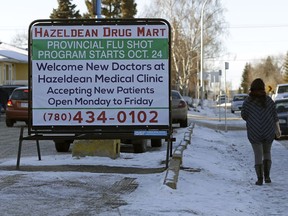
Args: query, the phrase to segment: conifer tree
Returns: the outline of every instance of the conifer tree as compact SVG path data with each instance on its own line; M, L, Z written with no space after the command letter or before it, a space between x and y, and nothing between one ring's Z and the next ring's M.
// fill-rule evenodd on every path
M133 0L122 0L121 9L121 14L122 14L121 18L134 18L134 17L137 13L137 8L136 10L137 4L133 2L135 1Z
M269 56L268 56L265 61L263 65L263 69L261 73L261 74L263 78L270 77L276 75L280 74L279 73L278 69L274 63L273 62L272 58Z
M251 81L252 67L250 63L246 63L242 76L242 80L241 85L242 88L244 93L248 93L249 91L250 84L252 80Z
M50 18L53 19L68 19L81 18L81 16L79 10L75 10L76 6L76 5L71 3L72 0L58 0L58 7L57 9L53 9L53 11L50 15Z
M87 19L91 19L96 17L95 5L94 5L96 2L96 0L85 0L85 2L88 12L83 14L83 18Z
M119 0L102 0L102 15L106 16L104 17L107 18L120 18L121 16L121 1Z
M102 0L102 4L101 13L105 18L134 18L134 17L137 13L137 8L136 10L137 5L134 0ZM95 18L95 6L92 2L96 0L85 0L85 2L88 12L84 14L83 13L83 18Z

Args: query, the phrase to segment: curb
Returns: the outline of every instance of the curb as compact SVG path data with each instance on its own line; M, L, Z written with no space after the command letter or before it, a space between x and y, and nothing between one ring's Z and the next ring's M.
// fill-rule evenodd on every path
M180 143L174 151L171 159L169 162L168 169L167 169L164 181L164 184L168 186L173 189L176 189L178 180L180 167L182 164L182 159L184 150L188 147L186 146L191 143L191 138L195 124L196 123L192 123L187 129L189 130L184 133L183 141L182 139L180 142Z

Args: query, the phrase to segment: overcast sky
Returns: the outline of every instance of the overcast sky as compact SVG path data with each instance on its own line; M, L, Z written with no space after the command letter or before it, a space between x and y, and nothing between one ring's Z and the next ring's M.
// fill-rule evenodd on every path
M232 82L234 89L238 87L240 83L243 70L246 62L253 62L257 60L265 58L269 55L274 56L281 54L285 54L288 50L288 16L287 12L288 4L288 0L276 0L272 2L267 0L222 0L222 4L227 10L225 14L226 19L230 26L229 30L229 37L225 39L224 44L227 49L227 53L218 59L220 63L213 68L217 71L221 69L224 71L224 61L229 62L229 70L227 70L227 82ZM27 31L30 23L34 20L39 19L48 19L53 8L57 8L58 4L57 0L42 1L36 0L17 1L17 4L13 1L0 0L1 6L0 21L0 41L10 43L12 38L16 35ZM85 0L73 0L82 15L86 11ZM143 11L146 5L154 0L137 0L139 15Z

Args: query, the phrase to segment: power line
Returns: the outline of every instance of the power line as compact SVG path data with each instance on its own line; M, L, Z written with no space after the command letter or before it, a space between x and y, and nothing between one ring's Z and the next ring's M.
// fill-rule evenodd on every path
M242 25L228 26L228 28L284 28L288 27L288 24L272 25L248 25L244 24Z
M11 28L6 28L8 27L2 28L0 25L0 31L15 31L22 30L26 30L29 28L27 27L28 28L23 27Z

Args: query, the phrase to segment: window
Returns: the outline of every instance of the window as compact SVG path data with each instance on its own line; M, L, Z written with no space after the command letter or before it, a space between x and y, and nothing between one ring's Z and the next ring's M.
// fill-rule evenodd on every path
M12 84L13 82L14 77L12 64L4 64L4 80L5 84Z

